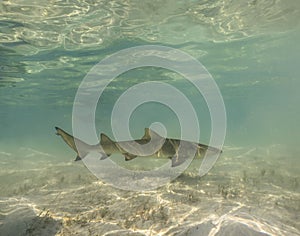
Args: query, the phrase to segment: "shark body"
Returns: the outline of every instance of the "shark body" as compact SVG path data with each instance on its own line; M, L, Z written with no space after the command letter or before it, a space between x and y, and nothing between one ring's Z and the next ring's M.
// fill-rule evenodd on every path
M68 146L70 146L77 154L75 161L83 159L89 152L94 151L98 152L102 154L101 160L105 159L112 155L118 153L124 156L126 161L129 161L139 156L143 156L159 158L168 158L172 160L172 168L179 165L192 155L197 158L203 157L206 152L209 151L215 153L223 152L215 147L211 147L207 145L178 139L166 138L162 137L151 129L145 127L145 134L141 139L117 142L112 140L106 135L102 133L100 136L100 143L95 145L90 145L75 137L74 137L58 127L55 127L57 135L61 136Z

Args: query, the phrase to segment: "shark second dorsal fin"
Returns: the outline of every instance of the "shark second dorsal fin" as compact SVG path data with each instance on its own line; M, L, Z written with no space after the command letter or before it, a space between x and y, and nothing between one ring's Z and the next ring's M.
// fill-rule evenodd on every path
M114 141L109 138L106 134L102 133L100 135L100 143L116 143Z

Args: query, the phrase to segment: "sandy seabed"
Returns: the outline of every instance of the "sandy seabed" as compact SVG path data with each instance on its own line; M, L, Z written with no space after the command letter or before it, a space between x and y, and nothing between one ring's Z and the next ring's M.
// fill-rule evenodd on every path
M296 153L287 152L285 147L275 145L270 147L261 149L255 148L251 149L227 147L215 166L207 175L201 178L197 175L200 162L193 161L191 166L178 178L166 185L155 190L142 192L120 190L97 179L82 163L65 160L40 151L28 148L22 148L14 153L6 151L0 151L0 184L1 188L0 201L0 235L182 235L300 235L300 179Z

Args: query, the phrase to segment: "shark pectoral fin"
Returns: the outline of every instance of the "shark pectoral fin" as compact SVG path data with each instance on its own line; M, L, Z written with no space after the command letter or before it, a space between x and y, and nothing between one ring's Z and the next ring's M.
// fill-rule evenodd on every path
M124 156L126 161L129 161L137 157L138 156L129 153L125 153L123 154Z
M186 159L184 157L177 154L175 154L171 159L171 167L176 167L180 165L186 161Z
M214 147L208 146L208 149L207 150L214 153L220 153L220 155L223 151L219 149Z
M198 153L200 150L201 154L203 154L207 151L208 151L215 153L219 153L217 152L221 153L223 152L222 150L215 147L210 146L203 144L199 143L197 144L198 146Z
M80 156L78 155L77 155L75 160L73 161L80 161L86 157L88 153L84 153L86 154Z
M178 161L178 158L175 154L171 159L171 167L175 167L179 165L180 165Z
M103 154L101 158L100 159L100 160L104 160L111 156L111 154Z

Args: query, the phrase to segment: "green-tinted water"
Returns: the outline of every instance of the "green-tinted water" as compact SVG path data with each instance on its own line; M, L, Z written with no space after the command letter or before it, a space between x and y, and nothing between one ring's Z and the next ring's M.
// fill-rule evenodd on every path
M250 235L300 235L299 215L300 205L299 146L299 76L300 6L297 1L275 1L271 0L255 1L102 1L19 1L0 1L0 172L1 178L0 235L56 235L72 235L77 232L82 235L115 235L158 235L239 235L243 232ZM141 193L121 191L100 181L87 170L82 163L73 162L75 155L54 133L54 125L72 131L72 107L78 86L90 69L102 59L122 49L149 44L169 46L184 51L199 60L210 72L220 89L225 103L227 116L227 131L223 153L216 165L206 176L199 178L197 174L199 164L196 160L186 172L167 186L149 192ZM211 128L209 112L204 100L198 92L177 73L157 68L140 68L123 74L111 83L101 98L101 106L97 107L96 120L97 132L105 132L111 136L110 117L113 105L121 94L133 85L151 80L167 82L182 91L193 104L200 119L201 137L199 141L208 143ZM133 115L130 125L132 133L136 138L142 136L144 127L156 121L162 122L168 130L168 136L179 137L179 123L173 112L158 104L150 103L138 108ZM133 160L132 165L139 167L148 162Z

